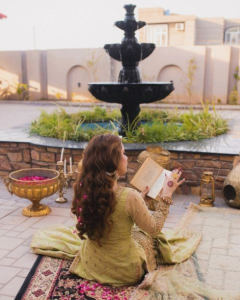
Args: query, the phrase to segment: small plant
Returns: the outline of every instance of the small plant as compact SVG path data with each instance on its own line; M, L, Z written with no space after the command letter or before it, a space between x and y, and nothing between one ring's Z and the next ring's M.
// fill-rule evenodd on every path
M29 89L27 84L23 83L17 83L13 85L8 85L8 86L0 90L0 99L11 99L16 98L16 93L18 96L22 96L23 94L23 100L28 100L28 97L27 92Z
M87 61L87 65L88 67L91 71L95 82L99 81L98 80L96 73L97 73L97 64L99 61L101 57L101 54L100 56L96 58L95 50L93 50L91 54L91 59Z
M9 99L9 98L12 94L11 90L9 86L8 86L4 88L1 88L0 91L0 99Z
M27 92L29 89L27 84L23 83L18 83L16 86L16 92L20 97L22 94L24 99L22 100L27 100L29 99L27 93Z
M28 89L28 85L23 83L18 83L16 87L16 91L18 95L22 95L22 93L26 92Z
M233 75L233 76L235 80L235 82L232 90L229 96L229 104L233 105L237 105L238 101L238 96L239 96L237 87L238 83L239 79L240 81L239 71L239 67L236 67L235 72Z
M192 102L192 92L193 84L195 77L195 72L197 68L196 61L195 63L195 58L193 58L188 61L188 70L186 75L188 79L188 81L185 86L186 89L190 100L190 105Z
M60 92L56 92L55 95L56 99L61 100L61 99L63 95L64 94Z

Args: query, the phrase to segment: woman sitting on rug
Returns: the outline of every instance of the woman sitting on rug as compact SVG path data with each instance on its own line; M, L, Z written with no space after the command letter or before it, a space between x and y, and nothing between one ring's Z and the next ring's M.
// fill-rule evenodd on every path
M179 238L174 235L170 235L170 242L161 232L169 211L169 207L172 203L172 195L178 186L183 183L184 179L180 180L182 172L174 169L170 175L166 176L162 191L155 202L155 213L150 213L144 199L147 189L142 194L131 188L119 186L117 180L121 176L125 175L127 171L128 159L124 152L124 148L121 139L117 136L109 134L94 137L87 145L82 162L82 169L75 184L71 211L76 217L76 230L63 225L59 225L44 229L34 235L31 245L36 253L74 260L70 268L70 272L89 280L94 280L104 284L115 286L132 285L138 283L143 277L146 272L153 271L159 263L178 263L189 258L196 248L200 240L200 235L183 235ZM171 241L175 250L171 251Z
M161 231L168 213L172 195L175 190L184 180L178 181L182 173L175 169L169 178L166 178L162 193L157 203L155 213L151 214L148 209L141 194L132 188L118 186L117 179L121 176L125 175L127 171L128 159L126 155L120 137L113 135L101 135L92 139L85 150L82 162L82 170L74 188L75 193L72 205L72 213L77 216L78 221L76 226L79 237L83 240L82 246L75 259L71 267L70 271L84 278L116 286L123 285L135 284L140 281L145 273L156 268L156 260L152 246L151 236L157 236ZM135 223L139 229L133 227ZM140 228L144 233L139 232Z
M72 212L76 218L76 227L72 228L62 225L58 225L43 229L34 235L31 245L35 253L61 258L74 259L68 271L85 279L95 281L115 287L133 285L141 281L145 273L147 274L141 284L133 290L130 298L123 296L119 299L138 300L142 299L151 300L174 299L179 300L188 299L201 300L205 299L218 300L240 299L238 292L217 290L203 283L200 277L201 270L195 270L199 263L190 264L194 257L182 264L178 264L190 257L200 241L200 234L194 233L181 227L176 230L169 231L163 234L161 231L169 211L169 207L172 203L171 196L176 189L184 180L179 180L182 172L176 169L168 176L166 176L162 191L155 202L155 213L150 213L141 194L131 188L118 186L117 178L127 173L127 160L121 140L118 136L108 134L94 137L89 143L84 152L81 171L75 185L72 206ZM163 263L177 263L177 266L156 266ZM148 189L146 189L143 196L147 193ZM105 298L116 298L104 296Z

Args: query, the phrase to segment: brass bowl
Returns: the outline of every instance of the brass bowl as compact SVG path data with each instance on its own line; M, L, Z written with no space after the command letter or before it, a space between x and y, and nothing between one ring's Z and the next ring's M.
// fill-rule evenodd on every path
M9 176L4 179L5 184L9 192L21 198L25 198L31 201L33 203L22 210L22 214L26 216L41 216L49 214L52 210L46 205L40 204L40 202L43 198L48 197L52 195L58 191L59 187L59 172L55 170L38 168L34 168L30 169L24 169L12 172ZM28 177L30 176L38 176L47 177L47 179L42 180L30 181L18 179L24 177Z

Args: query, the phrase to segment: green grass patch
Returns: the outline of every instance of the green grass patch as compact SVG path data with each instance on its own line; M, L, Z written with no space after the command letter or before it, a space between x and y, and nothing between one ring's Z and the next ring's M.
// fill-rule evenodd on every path
M208 105L203 105L201 112L195 114L193 110L181 113L177 110L166 111L143 109L142 110L137 120L129 130L126 130L126 137L122 138L124 143L148 143L178 141L192 141L199 140L216 136L226 133L228 129L227 121L222 118L216 111L214 106L211 113ZM120 123L121 115L119 109L109 110L99 107L95 107L93 111L84 111L72 114L67 113L62 107L59 106L54 112L48 114L46 111L42 110L39 118L32 123L30 129L31 134L36 134L41 136L78 141L78 142L89 141L94 135L109 133L118 134L118 130L116 123ZM87 128L82 124L100 122L105 121L112 123L112 130L104 128L97 125L93 128ZM140 120L148 122L134 129L134 124L137 124Z

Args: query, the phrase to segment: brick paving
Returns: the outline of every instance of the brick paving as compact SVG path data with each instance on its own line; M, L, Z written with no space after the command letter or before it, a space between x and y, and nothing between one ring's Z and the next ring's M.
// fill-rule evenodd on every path
M68 226L73 225L73 220L70 215L70 209L72 194L72 188L67 189L66 197L69 201L67 203L61 204L56 203L57 194L42 200L41 203L49 205L52 210L51 214L41 217L26 217L21 214L22 208L30 204L29 200L19 198L15 195L11 196L7 190L3 182L3 179L0 179L0 300L10 300L14 299L24 280L34 263L37 257L29 247L33 233L40 228L55 224L64 224Z
M72 194L72 189L68 187L66 196L69 201L64 204L59 204L55 202L57 194L43 200L40 202L50 206L52 210L51 214L41 217L26 217L21 214L22 209L31 203L27 200L18 198L9 194L0 177L0 300L13 300L37 257L29 247L33 233L40 228L54 224L64 224L70 226L74 224L70 214L70 209ZM204 236L202 241L196 252L201 270L206 277L206 281L212 285L226 289L240 289L240 238L239 234L240 224L240 217L236 214L227 219L216 218L209 223L201 224L195 224L195 228L207 232L207 237ZM2 115L0 119L0 127L2 134L6 134L14 140L13 132L15 127L15 132L19 138L19 130L28 128L29 124L39 115L39 109L33 105L25 105L23 110L21 103L10 106L0 102ZM190 202L199 203L199 197L188 195L174 195L174 205L171 206L170 213L165 224L165 228L173 228L177 224L184 214ZM235 139L237 147L236 151L239 151L240 142L238 121L235 121L229 134ZM233 110L220 112L223 116L232 119L238 120L239 112L239 106ZM228 208L222 198L217 198L215 202L216 206ZM7 133L6 130L11 130L12 136ZM28 113L24 112L28 107ZM48 104L45 104L44 110ZM42 106L39 102L38 106ZM9 110L11 106L13 109Z
M22 208L30 204L29 200L19 198L15 196L11 196L4 185L3 180L0 178L0 277L0 300L13 300L37 257L32 251L29 245L33 234L38 229L54 224L64 224L68 226L73 225L73 220L70 214L70 210L72 194L72 189L68 187L66 195L68 202L63 204L56 203L57 193L50 197L44 199L40 202L50 206L53 210L49 215L40 217L26 217L21 214ZM203 274L205 274L208 268L207 278L210 283L216 286L224 284L226 288L234 286L232 278L238 283L240 276L240 251L239 240L234 239L236 230L238 234L240 224L238 220L230 230L230 220L223 221L215 219L211 225L213 230L209 232L208 226L208 238L203 240L198 249L197 254ZM174 205L171 206L170 213L165 224L165 228L173 228L179 221L185 212L190 202L199 203L199 197L195 196L175 195L174 197ZM227 207L223 199L217 198L215 202L217 207ZM217 231L221 232L221 238L214 240L214 244L210 239ZM229 241L232 241L231 248L227 247Z

